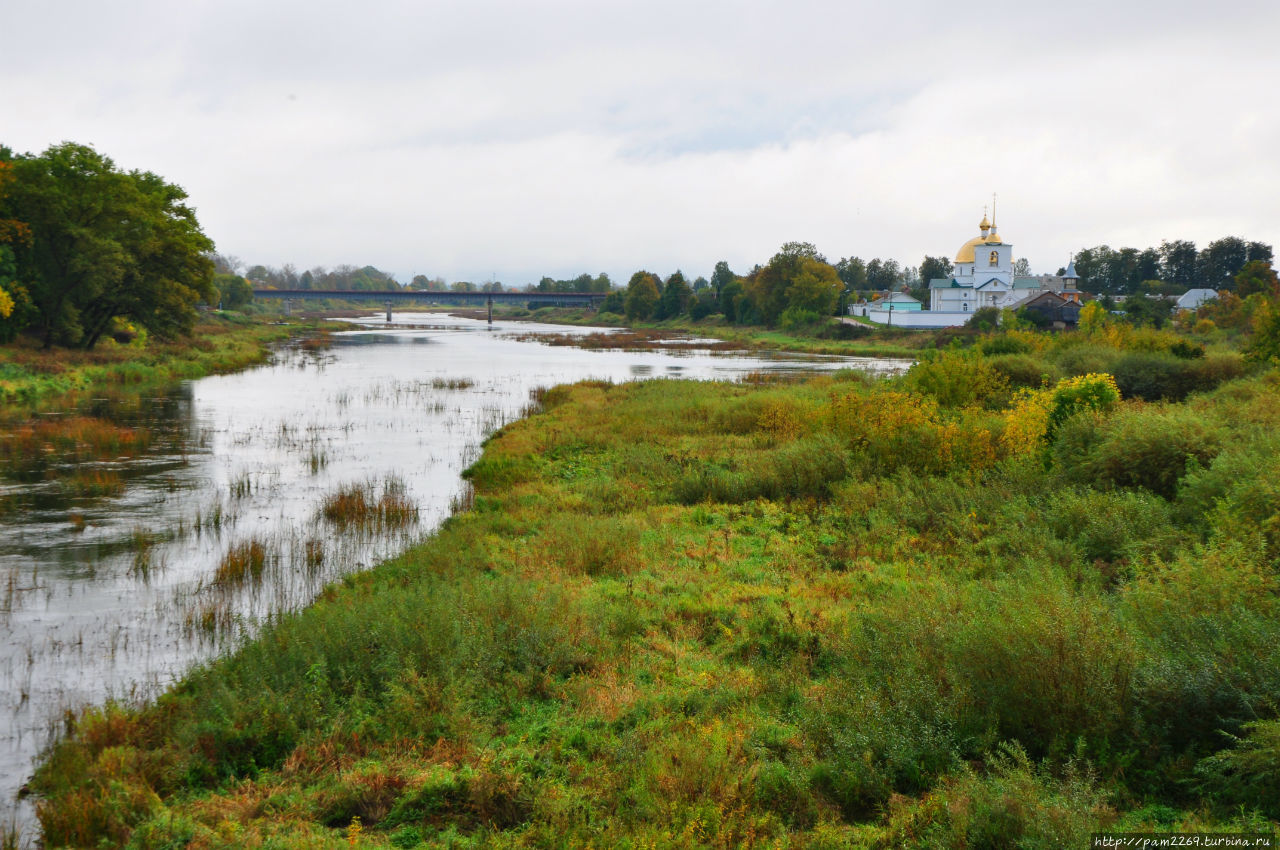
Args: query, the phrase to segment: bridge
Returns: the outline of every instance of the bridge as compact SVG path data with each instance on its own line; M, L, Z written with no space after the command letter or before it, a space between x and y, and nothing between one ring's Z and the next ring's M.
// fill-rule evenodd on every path
M412 302L419 304L454 305L488 305L492 322L492 307L495 302L526 305L597 308L609 294L596 292L520 292L516 291L482 292L403 290L327 290L305 289L255 289L253 293L254 299L280 299L288 303L298 300L380 301L386 308L387 321L391 320L392 307L396 303Z

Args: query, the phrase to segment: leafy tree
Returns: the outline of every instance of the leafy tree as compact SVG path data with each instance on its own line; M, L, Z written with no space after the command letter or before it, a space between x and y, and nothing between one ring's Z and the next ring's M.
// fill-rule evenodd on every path
M1170 242L1164 241L1159 248L1162 272L1160 278L1177 284L1185 288L1191 288L1197 285L1197 259L1198 255L1195 243L1187 240L1177 240Z
M747 279L745 287L746 293L754 310L766 324L774 325L785 310L790 307L813 311L821 315L831 315L842 287L835 271L816 250L811 243L785 243L767 265L754 271ZM737 311L739 322L743 317L741 311Z
M710 284L708 280L704 277L700 276L693 281L692 286L694 293L699 293L709 288Z
M613 289L613 283L607 273L601 271L594 279L591 284L589 291L604 293L610 293Z
M722 260L716 263L713 273L710 280L710 284L719 299L726 285L735 280L735 276L726 262Z
M116 317L127 318L163 339L191 331L196 317L195 304L218 297L213 284L212 242L201 231L193 211L184 204L186 192L149 172L121 172L111 160L87 146L64 142L40 154L15 157L12 163L13 183L4 204L13 216L31 225L31 239L16 250L18 267L37 310L36 324L47 348L57 341L93 347Z
M1127 319L1136 326L1149 326L1160 328L1169 322L1175 303L1171 300L1163 298L1151 298L1141 294L1132 294L1124 300L1124 310Z
M623 290L612 290L606 297L601 304L600 311L618 314L623 314L625 310L625 298Z
M641 270L633 274L628 284L625 299L625 313L628 319L638 319L642 320L650 318L654 313L661 297L659 286L660 281L657 276L647 271Z
M1249 246L1245 241L1237 237L1224 237L1209 244L1200 254L1198 260L1198 269L1200 281L1204 286L1215 289L1231 288L1236 274L1248 263Z
M684 313L693 293L681 271L676 270L668 279L663 289L659 303L655 311L654 319L661 320L676 318Z
M721 311L729 322L739 322L739 315L742 309L743 302L747 300L743 283L740 278L734 277L724 284L719 292L718 299Z
M1141 251L1137 257L1136 277L1142 281L1161 279L1162 272L1161 255L1158 249L1149 247Z
M720 308L714 293L709 286L696 292L694 298L689 305L689 315L694 321L699 321L719 311Z
M1260 242L1249 242L1247 245L1247 258L1249 262L1258 261L1265 262L1269 264L1273 262L1274 258L1272 246L1268 244Z
M1014 276L1021 277L1027 277L1031 275L1029 260L1024 257L1015 260L1012 265L1012 271Z
M835 266L839 277L846 287L852 290L860 290L868 288L867 266L861 259L855 256L842 259ZM925 278L924 265L921 269L921 276Z
M1269 297L1280 297L1280 281L1268 261L1258 260L1252 260L1246 264L1234 278L1236 294L1243 298L1255 293L1260 293Z
M949 279L953 276L954 268L953 263L944 256L935 257L926 255L920 266L919 274L922 282L926 285L931 281L937 279Z
M253 300L253 292L251 284L244 278L238 275L230 273L219 273L214 275L214 281L219 293L219 303L224 310L238 310Z
M1280 366L1280 305L1274 299L1263 303L1253 314L1253 335L1246 349L1246 355L1251 361L1273 366Z

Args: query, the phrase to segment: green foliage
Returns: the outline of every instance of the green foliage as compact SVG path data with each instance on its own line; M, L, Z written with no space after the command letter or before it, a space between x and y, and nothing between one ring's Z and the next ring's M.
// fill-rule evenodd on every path
M949 349L927 357L908 376L881 381L845 374L743 384L656 381L616 386L590 382L543 392L538 412L497 432L469 472L476 505L401 557L331 586L311 608L264 625L258 637L187 678L150 707L89 711L50 753L35 783L46 823L66 842L338 845L357 816L370 843L502 846L1069 846L1116 825L1232 825L1274 798L1276 717L1280 717L1280 585L1276 573L1280 404L1273 372L1232 382L1182 404L1121 400L1104 375L1089 375L1017 396L1045 418L1058 413L1052 463L1005 445L1016 418L1003 380L1124 355L1116 343L1169 353L1168 339L1125 328L1121 337L1017 337L1026 350L997 354Z
M1232 746L1202 760L1196 765L1196 772L1202 783L1202 788L1210 793L1218 804L1230 808L1239 807L1256 810L1268 818L1280 820L1280 720L1268 720L1244 724L1244 737L1228 736Z
M252 285L245 279L238 275L230 274L215 274L214 283L218 291L218 301L223 309L230 310L239 310L253 301Z
M20 156L13 161L13 181L4 203L9 212L31 225L31 239L17 247L17 266L37 311L35 323L47 347L56 341L93 348L117 316L127 318L161 338L190 333L196 319L195 304L216 299L208 253L214 245L201 231L181 189L148 172L121 172L112 161L89 147L66 143L49 148L44 154Z
M786 243L765 267L757 269L747 280L745 290L755 311L767 325L776 325L785 310L792 307L826 316L833 313L843 286L835 270L807 243Z
M985 307L977 309L965 323L966 328L989 332L994 331L998 328L1000 321L1000 310L995 307Z
M1224 443L1224 434L1220 425L1193 413L1175 408L1126 408L1104 420L1088 414L1071 417L1063 423L1054 448L1054 462L1066 479L1103 487L1140 487L1169 500L1176 496L1180 480L1190 469L1210 463Z
M653 316L658 307L661 298L660 282L656 276L644 270L635 272L631 278L626 289L625 304L626 315L628 319L647 319Z
M1272 300L1266 304L1254 314L1253 325L1253 334L1246 350L1246 355L1251 361L1271 366L1280 366L1280 301Z
M998 405L1008 400L1009 386L1007 378L993 366L992 361L971 350L945 350L927 352L909 370L905 379L906 386L916 392L934 397L943 407L959 407L969 405Z
M904 848L1024 848L1028 850L1047 850L1088 845L1092 834L1111 827L1116 817L1105 791L1087 768L1071 761L1060 777L1042 767L1035 766L1018 744L1003 745L992 760L989 770L981 774L969 769L947 778L938 790L921 801L903 801L890 810L890 829L881 846Z

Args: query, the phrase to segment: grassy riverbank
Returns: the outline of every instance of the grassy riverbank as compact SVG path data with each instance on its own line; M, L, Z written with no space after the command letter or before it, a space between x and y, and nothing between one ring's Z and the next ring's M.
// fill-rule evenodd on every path
M1115 333L1100 336L993 336L973 351L932 354L904 378L877 382L850 373L789 383L586 383L545 392L540 412L497 433L470 472L475 500L432 538L401 557L332 587L308 610L277 623L233 655L191 675L152 706L95 708L72 723L34 781L48 844L154 847L527 846L802 846L821 847L1084 846L1092 830L1274 829L1280 756L1280 488L1280 374L1247 374L1238 356L1178 357L1171 334ZM1184 401L1140 400L1156 392Z

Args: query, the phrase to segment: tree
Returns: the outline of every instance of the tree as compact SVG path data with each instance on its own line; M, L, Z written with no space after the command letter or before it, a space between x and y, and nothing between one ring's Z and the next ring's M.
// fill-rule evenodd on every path
M834 310L842 286L835 269L828 264L810 243L786 243L767 265L754 271L746 280L745 291L752 307L761 320L770 325L776 324L782 313L790 307L816 312L820 315L830 315ZM743 320L742 311L735 310L738 320Z
M838 276L848 289L855 290L864 289L868 287L867 265L859 258L855 256L843 258L835 265ZM925 273L922 265L921 272L923 278Z
M1243 239L1228 236L1212 242L1200 253L1198 260L1198 269L1200 281L1203 286L1214 289L1230 289L1234 282L1234 277L1244 266L1248 260L1249 246Z
M617 314L622 314L625 310L625 298L623 290L612 290L601 303L600 312L607 312Z
M1163 241L1159 249L1162 272L1159 277L1185 288L1191 288L1197 285L1197 259L1198 255L1195 243L1187 240L1176 240L1172 242Z
M1030 264L1027 258L1023 257L1015 260L1012 265L1012 272L1015 277L1027 277L1031 276Z
M238 310L253 300L253 289L247 280L237 274L225 273L219 273L214 275L214 281L219 293L218 301L223 310Z
M37 311L36 324L47 348L56 341L92 348L117 317L127 318L163 339L190 332L196 319L195 306L202 300L210 303L218 296L213 284L212 241L202 232L192 210L184 204L186 192L149 172L121 172L111 160L87 146L66 143L49 148L44 154L17 156L12 163L14 181L4 207L31 227L31 239L16 251L18 267Z
M1254 260L1247 263L1234 278L1236 294L1243 299L1255 293L1260 293L1268 297L1280 297L1280 280L1268 261Z
M1127 319L1136 326L1149 326L1160 328L1167 324L1171 316L1175 304L1173 300L1162 298L1152 298L1139 294L1134 294L1127 297L1124 302L1124 310Z
M727 321L734 322L739 321L742 302L746 301L745 290L741 278L734 277L725 284L719 291L718 300L721 310Z
M1154 248L1146 248L1138 254L1136 274L1137 278L1142 281L1161 279L1162 270L1160 252Z
M900 264L895 260L881 260L877 258L869 262L866 267L867 283L872 289L887 290L896 288L902 280L902 272Z
M613 291L613 283L607 273L601 272L593 280L590 287L590 291L594 292L607 293Z
M689 301L692 297L692 291L681 271L677 270L668 279L655 312L654 319L661 320L676 318L685 312Z
M735 276L726 262L722 260L716 263L710 282L712 288L715 292L717 298L720 298L725 286L735 280Z
M659 280L657 276L645 270L640 270L633 274L628 283L624 305L627 318L645 320L652 316L660 300Z
M932 280L941 279L947 280L952 278L954 270L953 263L944 256L935 257L926 255L920 266L919 272L922 283L926 285Z
M1275 300L1265 302L1255 311L1252 322L1253 335L1246 349L1246 357L1255 362L1273 366L1280 366L1280 310Z

